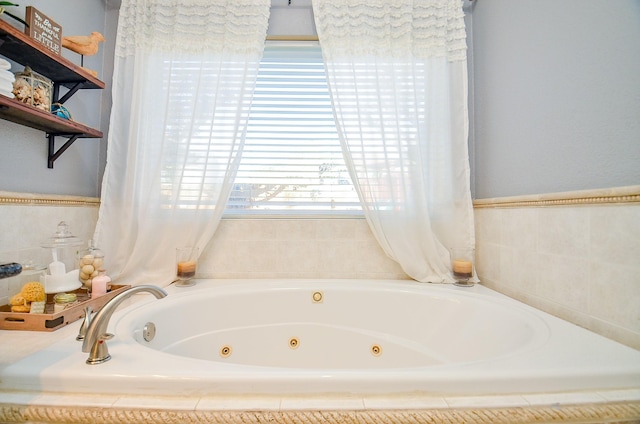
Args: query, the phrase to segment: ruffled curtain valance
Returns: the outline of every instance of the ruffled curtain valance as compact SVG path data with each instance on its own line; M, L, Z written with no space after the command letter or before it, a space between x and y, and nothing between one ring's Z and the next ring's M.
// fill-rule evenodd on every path
M123 2L120 10L118 36L116 46L116 56L130 55L138 49L154 48L169 51L179 51L196 53L201 52L257 53L261 54L264 48L264 38L256 34L266 35L270 4L269 0L218 1L207 0L137 0Z
M313 0L315 16L322 19L316 19L317 33L332 35L321 40L325 57L330 60L345 56L350 57L366 55L385 57L410 57L416 59L434 57L445 57L452 61L466 60L466 36L463 12L459 1L441 0L418 1L410 0L358 0L354 1L334 0Z

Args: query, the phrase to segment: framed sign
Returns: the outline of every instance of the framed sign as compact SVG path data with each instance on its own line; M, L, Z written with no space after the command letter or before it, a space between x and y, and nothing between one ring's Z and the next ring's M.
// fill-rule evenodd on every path
M30 5L26 7L25 19L28 25L25 29L25 33L27 34L36 41L55 53L60 55L61 51L62 27L38 10Z

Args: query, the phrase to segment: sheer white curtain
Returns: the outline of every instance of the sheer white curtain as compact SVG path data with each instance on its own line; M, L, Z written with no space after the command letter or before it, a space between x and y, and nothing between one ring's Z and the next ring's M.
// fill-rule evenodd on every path
M175 276L175 248L182 246L204 247L217 227L233 182L244 141L245 130L258 68L264 47L271 0L122 0L119 18L113 84L113 101L107 156L95 242L106 254L107 274L127 284L149 283L163 285L170 283Z
M326 65L328 82L345 157L370 227L387 255L398 262L409 276L422 282L452 282L448 249L453 246L470 247L474 246L474 234L467 141L468 135L466 54L466 38L461 0L313 0L313 6L317 29Z

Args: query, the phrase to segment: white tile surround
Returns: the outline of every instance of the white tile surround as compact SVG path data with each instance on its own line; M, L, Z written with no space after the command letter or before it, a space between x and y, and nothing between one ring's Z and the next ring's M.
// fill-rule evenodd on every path
M374 279L409 279L398 264L386 256L373 236L365 220L361 218L303 219L241 219L223 219L214 237L204 252L199 262L198 275L204 278L351 278Z
M72 234L82 240L88 240L92 237L98 213L98 199L72 196L37 195L20 193L0 192L0 263L14 262L25 263L24 260L33 260L37 262L47 264L51 261L50 252L41 247L42 243L49 238L56 232L58 223L62 221L66 222ZM7 305L9 297L18 292L25 282L39 278L28 272L24 272L19 276L0 280L0 305Z
M615 189L475 201L477 269L483 284L531 305L638 349L640 345L640 282L640 202L628 202L628 196L640 193L640 186ZM397 264L384 255L363 219L346 218L342 219L225 219L200 259L199 274L205 278L329 278L408 279ZM51 235L59 221L66 221L74 234L85 240L91 239L98 213L98 199L63 196L43 196L0 192L0 200L4 197L15 200L0 205L0 261L12 261L39 248L40 242ZM27 275L0 280L0 304L6 304L8 296L18 291Z
M477 271L483 284L528 304L632 347L640 349L640 227L640 204L636 198L640 190L636 186L617 190L566 193L553 196L535 196L477 201L474 213L476 226Z

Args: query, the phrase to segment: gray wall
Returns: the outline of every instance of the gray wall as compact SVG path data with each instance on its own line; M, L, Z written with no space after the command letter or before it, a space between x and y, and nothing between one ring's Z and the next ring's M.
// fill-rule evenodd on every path
M475 198L485 198L623 186L640 184L640 0L476 0L471 14L473 57L473 94L472 103L474 129L472 133Z
M6 191L93 196L98 195L104 160L104 147L107 139L79 139L54 163L54 169L47 169L47 144L45 133L0 119L0 190ZM8 11L23 18L25 6L32 5L62 26L63 35L87 35L94 30L105 34L105 10L107 6L103 0L31 0L27 2L18 2L20 7L7 7ZM81 90L65 104L75 120L91 127L100 129L106 134L107 126L104 118L102 101L105 90ZM112 64L112 60L103 61L104 44L102 44L98 55L85 57L84 66L98 71L98 77L107 83L107 91L109 88L110 74L105 78L105 63ZM63 48L62 56L80 65L80 56ZM7 16L0 18L22 30L21 25ZM12 68L13 72L22 71L22 66L17 64ZM62 145L66 139L58 138L57 146Z
M640 11L639 0L475 0L467 20L471 34L469 42L474 51L470 59L471 96L470 100L471 124L470 144L473 198L509 196L640 184ZM107 38L98 55L85 58L85 65L98 70L100 78L108 84L105 91L81 91L67 103L77 121L99 128L106 134L104 139L79 140L56 162L53 171L46 167L46 141L44 133L0 120L0 190L13 191L98 196L105 162L110 100L113 43L119 0L30 0L31 4L61 24L66 35L87 34L94 30L102 31ZM65 51L64 56L79 64L79 55ZM308 0L301 0L294 5L308 9ZM287 1L277 0L273 4L283 10ZM11 10L23 14L23 5ZM286 13L305 13L291 10Z

